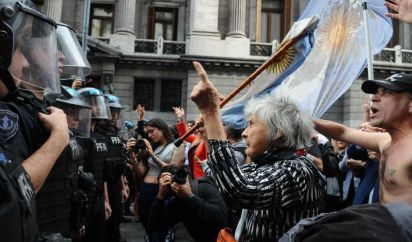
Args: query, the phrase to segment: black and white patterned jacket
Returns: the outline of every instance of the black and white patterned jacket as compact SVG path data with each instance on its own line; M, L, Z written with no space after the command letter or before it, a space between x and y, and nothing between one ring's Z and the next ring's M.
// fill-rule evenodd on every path
M209 140L209 150L208 163L213 177L224 197L228 207L248 209L245 227L242 233L242 241L275 241L284 233L301 219L318 215L324 209L325 182L320 173L309 158L296 156L294 150L290 149L265 154L250 164L239 166L236 161L233 149L227 141Z

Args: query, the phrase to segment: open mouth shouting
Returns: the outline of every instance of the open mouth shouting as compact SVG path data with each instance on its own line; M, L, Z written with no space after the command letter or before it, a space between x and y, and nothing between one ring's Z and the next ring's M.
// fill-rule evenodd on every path
M379 112L379 109L373 106L371 106L370 109L370 118L373 119L371 118L376 117Z

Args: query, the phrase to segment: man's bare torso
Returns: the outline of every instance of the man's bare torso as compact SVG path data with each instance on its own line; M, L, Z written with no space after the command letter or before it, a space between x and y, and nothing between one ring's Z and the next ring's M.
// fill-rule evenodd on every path
M412 140L410 137L406 137L401 140L386 145L381 153L380 170L380 178L381 202L384 203L399 201L405 202L412 206Z

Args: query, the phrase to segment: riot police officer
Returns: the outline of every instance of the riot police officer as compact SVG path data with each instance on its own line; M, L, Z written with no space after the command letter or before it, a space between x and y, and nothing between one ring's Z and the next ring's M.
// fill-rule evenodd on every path
M107 222L106 231L107 241L114 242L118 242L120 239L120 231L119 226L122 213L122 207L121 209L122 201L126 200L128 196L128 188L124 181L123 173L125 172L127 156L126 155L124 142L120 136L124 133L125 127L123 124L123 116L122 112L124 108L118 97L110 94L104 94L107 100L109 105L111 115L111 119L107 121L100 121L96 126L97 131L104 136L105 136L109 145L109 156L106 160L106 171L108 182L108 191L110 204L112 211L112 215Z
M69 145L60 156L52 170L44 185L37 196L38 214L37 218L38 222L40 235L42 240L49 239L55 237L58 232L60 236L78 238L80 237L79 231L85 224L85 220L91 205L89 201L93 199L95 188L94 182L92 174L84 173L83 168L86 154L82 144L89 136L90 131L91 107L86 103L83 100L76 91L70 88L62 86L63 95L56 101L55 106L59 107L66 113L70 136ZM79 188L78 183L81 185Z
M63 93L57 101L55 105L63 109L66 114L69 127L70 140L70 144L60 156L48 177L44 185L38 194L36 199L38 211L37 219L39 227L40 236L40 240L54 240L57 238L63 240L63 237L70 238L72 234L77 237L80 224L75 224L75 220L80 223L78 216L72 213L79 213L79 206L73 207L75 201L80 207L82 200L86 200L85 191L77 189L77 183L79 163L85 158L76 136L80 134L84 137L89 135L90 119L90 113L91 107L87 105L75 91L67 87L62 87ZM72 76L77 78L89 73L90 67L86 59L82 56L78 42L74 35L73 31L66 25L58 24L57 31L58 61L60 74L63 79Z
M80 231L85 225L87 216L89 215L96 192L96 185L92 174L84 171L84 165L87 158L87 152L85 144L90 137L91 108L80 96L75 90L63 85L62 89L64 94L58 99L55 105L63 109L66 114L69 128L70 140L67 155L61 157L62 160L67 160L69 174L68 178L70 190L70 201L71 205L70 210L70 219L66 218L65 225L69 220L70 224L70 229L74 240L78 240L80 237Z
M90 142L88 146L88 158L85 162L84 167L84 171L92 173L96 182L97 190L96 200L93 206L92 211L91 219L86 222L86 232L84 240L87 241L105 241L106 237L104 232L106 225L106 221L111 216L112 212L109 201L107 186L106 160L109 155L109 145L105 136L102 135L98 132L96 127L98 122L104 120L108 120L110 116L110 110L104 97L102 92L95 88L82 88L77 91L87 103L92 107L90 133Z
M0 128L0 142L5 150L0 159L6 160L7 166L2 168L4 175L1 182L6 192L0 201L0 219L2 239L9 241L34 241L37 236L37 226L35 222L35 214L34 191L39 190L59 155L68 143L67 126L66 118L63 112L56 108L48 108L41 99L46 93L51 96L59 85L58 80L55 31L56 25L52 20L32 8L33 4L31 1L1 0L0 5L0 100L0 117L2 121ZM18 191L18 197L14 196L11 189ZM10 209L14 209L12 216L8 216ZM11 206L3 206L8 202L13 202ZM7 237L16 233L21 234L18 236ZM7 177L13 186L8 186Z
M55 105L62 108L66 114L69 127L70 137L70 143L68 155L61 157L71 164L68 174L70 178L71 200L70 225L72 233L72 239L75 241L79 240L84 233L84 228L87 216L89 215L96 192L96 186L92 173L84 172L84 162L87 158L87 148L85 144L89 141L90 133L91 108L75 90L66 86L62 86L62 95L57 101ZM57 40L59 52L59 71L61 75L60 80L63 82L75 79L82 79L91 72L91 67L88 61L83 55L78 41L73 29L69 26L62 23L57 23Z

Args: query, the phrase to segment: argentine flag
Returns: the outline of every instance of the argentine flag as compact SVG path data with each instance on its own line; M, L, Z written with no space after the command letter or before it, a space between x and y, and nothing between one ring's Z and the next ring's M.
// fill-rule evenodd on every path
M221 112L223 121L237 127L246 127L247 124L243 116L244 103L251 98L271 93L280 96L287 96L299 104L301 108L311 114L313 118L320 118L340 96L344 94L363 71L367 62L367 55L361 1L357 0L311 0L302 14L298 22L293 25L291 30L281 44L288 40L292 36L291 32L301 29L316 17L318 21L317 27L300 40L295 46L285 53L282 58L277 59L256 78L245 95L225 106ZM372 54L377 54L386 46L392 36L393 31L391 20L385 16L387 9L383 4L385 0L369 0L368 5L368 13L371 45Z

